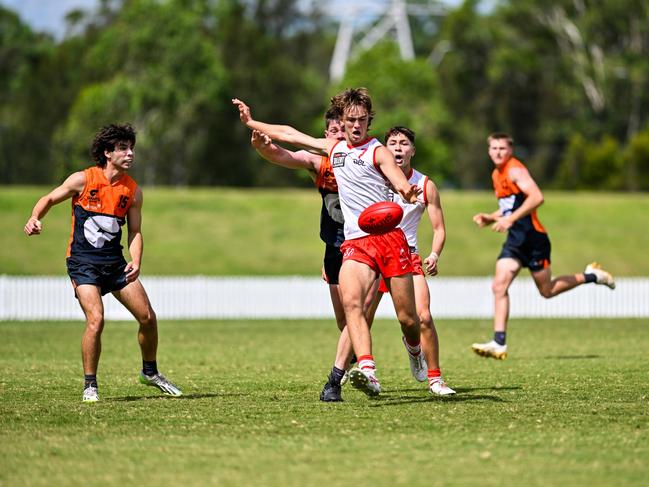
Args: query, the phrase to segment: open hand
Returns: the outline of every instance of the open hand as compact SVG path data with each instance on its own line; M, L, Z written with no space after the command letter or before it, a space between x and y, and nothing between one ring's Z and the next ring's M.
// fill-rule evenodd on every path
M240 119L242 123L247 125L252 119L251 112L250 108L242 101L233 97L232 102L238 109L239 113Z

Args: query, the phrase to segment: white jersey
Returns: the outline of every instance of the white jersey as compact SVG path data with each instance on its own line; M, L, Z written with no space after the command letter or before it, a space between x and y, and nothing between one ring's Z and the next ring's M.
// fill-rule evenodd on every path
M427 203L426 186L429 178L415 169L411 169L411 173L407 179L411 185L415 184L422 189L422 193L418 196L416 204L410 204L403 199L400 194L390 191L390 199L400 205L403 210L403 217L399 225L406 237L409 246L412 253L419 254L417 239L417 232L421 218L426 208Z
M383 145L375 138L371 138L355 146L349 146L346 141L339 141L332 149L330 155L331 163L338 186L341 207L344 218L344 232L346 240L363 237L369 235L358 227L358 217L363 210L372 204L389 199L389 190L384 176L376 164L375 151Z

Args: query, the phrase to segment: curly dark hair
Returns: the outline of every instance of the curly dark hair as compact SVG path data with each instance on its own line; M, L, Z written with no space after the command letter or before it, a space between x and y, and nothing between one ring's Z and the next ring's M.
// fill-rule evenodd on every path
M103 127L95 136L92 145L90 153L92 158L96 163L96 165L103 168L107 165L107 160L103 151L112 151L119 142L130 142L132 148L135 147L136 139L136 133L134 128L128 123L121 125L111 124Z

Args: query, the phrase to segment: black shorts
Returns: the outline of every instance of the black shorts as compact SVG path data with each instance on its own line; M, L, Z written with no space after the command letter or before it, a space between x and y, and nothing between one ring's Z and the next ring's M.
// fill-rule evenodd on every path
M127 285L126 278L126 274L124 270L127 263L124 259L118 262L105 264L98 264L94 263L80 262L71 257L66 259L66 262L69 276L76 291L76 286L88 284L100 287L101 295L120 290Z
M522 239L515 235L509 235L498 258L514 258L521 262L522 266L528 268L532 273L547 268L550 264L551 244L547 234L539 232L530 232Z
M328 284L339 284L339 274L343 258L340 248L329 244L326 244L324 259L324 268Z

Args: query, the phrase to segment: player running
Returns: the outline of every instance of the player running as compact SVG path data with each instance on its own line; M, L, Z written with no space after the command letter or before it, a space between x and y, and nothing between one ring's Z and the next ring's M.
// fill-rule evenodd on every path
M370 396L379 395L381 387L376 375L376 367L372 353L371 334L364 312L364 304L377 276L382 274L390 288L403 334L414 349L420 347L419 338L420 327L415 304L409 248L403 232L398 228L381 235L369 235L358 228L358 218L362 210L374 203L388 200L386 178L405 200L414 203L421 190L410 184L396 164L393 155L376 139L367 135L373 115L371 98L364 88L346 90L332 99L332 106L341 113L345 132L345 141L313 138L288 126L267 124L252 119L249 108L238 99L231 100L238 108L241 121L251 129L260 131L279 141L328 155L337 181L344 220L345 241L341 247L343 260L339 278L348 331L360 367L349 374L352 385Z
M541 295L546 298L550 298L586 283L603 284L614 290L615 284L613 277L596 263L589 264L583 273L552 278L550 264L551 245L546 231L538 219L536 210L544 201L543 194L524 165L513 156L513 139L506 133L494 133L488 137L488 153L495 166L492 175L493 186L498 199L499 209L492 213L477 213L472 220L480 227L491 225L493 231L509 234L497 259L492 289L494 296L494 339L485 343L475 343L471 346L474 352L482 356L505 360L507 356L506 331L510 308L508 289L523 266L528 268Z
M142 191L127 173L134 163L135 132L129 124L105 126L95 136L90 152L97 165L72 174L58 187L38 200L24 228L26 235L39 235L42 231L41 220L53 206L72 197L72 233L67 252L67 269L77 298L86 318L86 327L82 340L82 359L85 377L82 402L95 402L99 400L97 372L101 349L101 336L104 326L104 308L101 296L111 292L131 313L139 323L138 339L143 361L139 379L143 384L156 387L169 396L182 396L181 390L158 372L156 358L158 341L157 318L139 278L143 248L141 228L143 197ZM129 252L132 260L127 263L122 254L122 226L127 223Z

